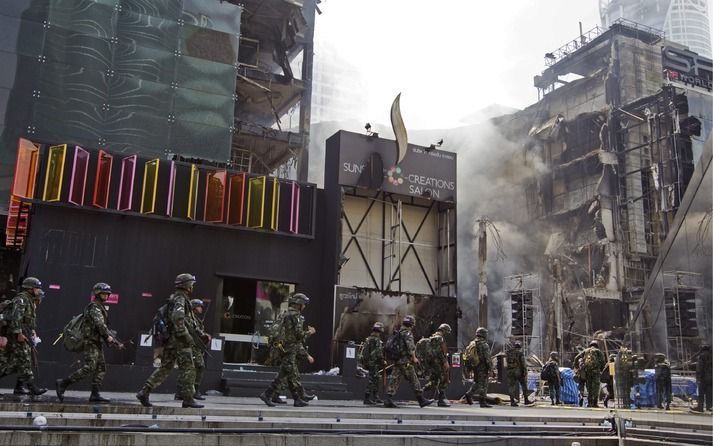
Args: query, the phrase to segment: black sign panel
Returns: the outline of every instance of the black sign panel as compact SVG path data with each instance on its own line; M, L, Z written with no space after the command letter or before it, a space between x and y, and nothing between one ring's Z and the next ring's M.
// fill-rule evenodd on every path
M662 52L662 63L664 71L664 75L671 81L675 81L696 87L701 87L711 91L713 88L713 61L694 52L688 50L669 47L663 47Z
M397 163L397 147L395 141L382 138L341 131L339 152L339 184L389 192L441 201L456 202L456 157L455 153L413 145L409 145L406 153L401 162Z

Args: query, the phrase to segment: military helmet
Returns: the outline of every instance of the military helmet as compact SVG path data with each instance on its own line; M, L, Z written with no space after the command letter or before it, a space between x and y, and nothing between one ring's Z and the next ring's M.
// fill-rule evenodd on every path
M445 334L449 334L453 331L452 330L449 324L445 323L443 323L438 327L438 331L440 331L444 333Z
M549 356L552 358L556 358L560 356L559 355L557 351L552 351Z
M35 277L27 277L23 280L22 284L22 288L24 289L41 288L42 284L40 280Z
M592 340L589 344L590 347L599 347L599 345L598 341L594 340Z
M112 292L111 288L109 284L102 282L98 282L100 283L96 283L93 287L92 292L95 296L101 293L106 293L111 294Z
M653 356L656 358L664 358L667 356L663 353L657 353Z
M190 299L191 308L194 309L197 307L204 307L204 303L203 300L199 299L192 299L191 301Z
M305 305L309 304L310 300L305 294L301 293L296 293L289 298L288 303L291 304L300 304Z
M372 327L372 331L381 332L385 331L384 330L384 326L383 323L379 322L375 322Z
M487 337L488 333L488 331L487 329L483 327L478 327L475 333L476 336Z
M609 360L611 361L612 359L616 359L616 354L612 353L610 354L609 355Z
M415 317L411 315L408 315L404 317L402 321L402 325L409 327L413 326L415 323Z
M191 285L196 282L196 277L193 275L189 273L182 273L178 275L177 275L175 279L174 284L176 288L183 288L186 284L190 283Z

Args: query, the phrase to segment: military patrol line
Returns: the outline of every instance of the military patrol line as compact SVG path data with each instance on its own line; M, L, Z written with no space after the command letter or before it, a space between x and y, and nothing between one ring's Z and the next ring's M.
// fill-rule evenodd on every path
M452 332L450 325L444 323L430 336L415 342L412 330L416 325L416 317L409 315L401 319L400 326L384 341L384 324L378 321L373 324L370 335L363 342L358 358L368 377L363 403L370 406L381 404L388 408L397 408L394 399L402 378L408 382L420 407L430 406L435 400L424 397L424 391L433 391L439 407L450 407L446 394L450 381L450 363L446 339ZM200 317L204 310L203 300L191 298L196 279L190 272L176 275L173 292L154 318L153 332L160 364L147 379L136 395L142 406L151 407L150 395L178 365L177 398L185 408L203 408L197 401L206 398L198 391L205 366L206 345L211 340ZM44 296L41 280L28 276L21 283L22 290L11 300L0 303L0 378L12 374L18 375L13 394L39 396L48 390L36 385L32 366L37 367L37 345L41 342L36 333L37 310ZM106 303L113 290L109 284L100 281L92 287L92 301L66 325L55 343L62 339L66 350L83 353L83 365L64 378L55 381L57 398L62 402L67 389L80 380L91 378L90 403L109 403L99 392L107 369L103 349L103 344L122 349L124 345L110 328ZM259 397L268 407L286 403L278 396L289 391L295 407L306 407L315 396L306 393L300 381L298 362L304 359L311 364L315 361L306 348L307 339L317 331L311 326L306 327L302 312L311 300L304 294L296 293L289 298L287 310L275 319L268 338L271 364L280 367L276 377ZM624 369L620 374L624 382L615 386L625 389L622 399L626 408L631 402L626 390L634 387L636 356L624 348L606 358L594 339L586 349L581 349L572 361L579 392L579 406L583 406L586 394L588 407L597 408L602 383L607 387L603 403L606 407L614 395L614 363ZM483 409L492 407L487 400L488 381L494 370L487 328L480 327L475 330L475 337L463 351L461 364L464 379L472 378L472 384L462 398L471 406L476 400ZM532 404L527 387L527 366L520 342L515 342L506 351L506 373L511 407L519 406L521 392L525 406ZM696 374L699 394L698 403L692 410L700 412L712 409L713 375L710 344L704 342L697 356ZM657 408L668 410L672 401L671 366L664 354L657 353L654 357ZM540 373L541 380L546 383L552 405L561 405L562 377L558 352L551 352ZM421 388L419 373L427 383ZM381 383L383 400L378 396Z

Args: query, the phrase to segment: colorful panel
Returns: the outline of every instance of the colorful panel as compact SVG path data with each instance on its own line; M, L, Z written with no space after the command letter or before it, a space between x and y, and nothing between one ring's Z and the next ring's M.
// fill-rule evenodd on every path
M141 204L140 209L140 213L155 213L156 193L159 169L159 159L153 159L145 163L143 180Z
M15 171L11 195L24 198L34 198L39 152L39 146L26 139L20 138L18 145L18 151L15 168Z
M59 201L61 197L62 184L67 145L63 144L64 145L51 146L49 150L43 195L43 200L48 201Z
M196 165L191 165L190 181L189 190L188 207L187 218L191 220L195 219L197 203L197 199L199 180L199 171Z
M228 192L228 209L227 224L243 225L243 217L245 182L245 173L241 173L230 177Z
M270 228L274 231L278 231L279 202L280 190L280 185L277 178L273 178L271 190L271 207Z
M108 206L110 185L111 179L111 174L113 163L113 156L100 149L98 156L92 203L93 206L106 209Z
M227 170L220 170L207 173L206 184L204 216L204 221L209 222L223 222L224 207L225 189L227 174Z
M73 164L70 183L69 197L68 201L78 206L83 206L84 202L87 176L90 156L89 152L78 146L75 149Z
M169 182L167 203L166 214L167 216L172 217L173 213L173 206L175 194L175 186L176 170L177 170L175 161L171 161L170 168Z
M135 173L137 158L136 154L122 159L119 189L119 195L117 209L121 211L131 210L133 199L133 190Z
M248 193L247 216L247 226L253 228L263 228L263 217L265 201L265 192L267 180L265 176L261 176L263 177L251 178L248 183Z
M290 212L290 224L289 231L293 233L298 233L299 227L299 220L300 198L300 187L297 182L293 182L292 185L291 201Z

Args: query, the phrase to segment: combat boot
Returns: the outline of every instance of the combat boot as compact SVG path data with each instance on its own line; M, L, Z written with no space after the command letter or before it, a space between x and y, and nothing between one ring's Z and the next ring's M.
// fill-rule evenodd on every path
M385 408L397 408L400 407L396 405L392 400L391 395L386 395L384 399L384 403L383 403Z
M194 399L197 400L204 400L206 399L200 391L196 390L193 396Z
M64 394L67 388L71 383L68 379L57 379L56 382L56 393L58 398L60 402L63 402Z
M510 406L513 407L519 407L519 404L513 399L511 399Z
M301 399L299 395L293 395L294 403L293 402L294 407L305 407L309 405L308 402L302 399Z
M191 397L187 399L184 398L182 405L183 408L202 408L205 406L203 405L198 403Z
M287 404L287 402L282 399L278 393L274 393L271 399L272 402L278 404Z
M368 405L371 406L376 405L376 402L375 401L371 399L371 395L370 392L366 392L365 395L363 403L364 405Z
M470 405L473 405L474 403L472 396L469 392L466 392L465 397L466 403Z
M484 398L480 398L479 403L481 408L488 408L493 407L487 403L486 398L482 397ZM516 402L515 404L517 404Z
M378 393L379 392L376 392L372 394L372 398L371 399L377 404L383 404L384 402L383 400L379 398Z
M259 397L267 406L271 407L275 407L275 405L272 401L272 398L274 394L274 390L272 387L268 387L264 392L259 395Z
M535 403L533 402L535 401L529 400L527 396L525 396L524 401L524 405L531 405Z
M144 388L143 388L136 394L136 398L138 399L142 406L146 407L150 407L154 406L150 403L149 399L150 391Z
M450 407L451 405L447 399L446 400L445 392L441 391L438 395L437 406L440 407Z
M309 394L303 393L300 395L300 399L301 399L308 402L313 400L317 396L314 394Z
M100 390L100 386L98 385L92 385L91 388L91 394L89 398L90 403L91 402L104 403L109 403L110 399L102 397L99 392Z
M28 395L29 391L25 388L24 383L18 378L16 382L16 385L13 392L14 395Z
M417 400L419 404L420 407L425 407L430 405L435 401L432 399L428 399L424 397L423 396L420 392L416 394Z
M43 394L47 392L47 388L42 387L42 388L36 386L33 381L29 381L28 383L27 381L27 387L31 396L38 396Z

